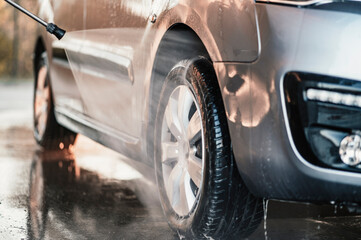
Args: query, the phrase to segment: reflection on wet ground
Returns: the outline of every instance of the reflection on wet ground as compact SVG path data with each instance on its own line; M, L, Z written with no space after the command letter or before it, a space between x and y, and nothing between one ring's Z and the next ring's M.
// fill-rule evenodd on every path
M99 145L84 137L80 137L73 152L46 152L37 148L33 139L31 127L31 83L0 85L0 239L178 239L177 235L172 232L165 221L158 199L158 195L153 176L153 170L140 165L136 166L121 155ZM288 203L269 201L267 218L249 239L361 239L361 215L354 209L340 206Z
M153 239L173 239L174 235L168 228L167 224L164 220L160 206L153 200L157 198L145 180L137 177L138 173L134 170L135 176L126 180L105 178L96 172L81 167L76 163L75 155L65 152L59 153L36 151L31 167L29 193L28 237L36 239L50 238L63 239Z

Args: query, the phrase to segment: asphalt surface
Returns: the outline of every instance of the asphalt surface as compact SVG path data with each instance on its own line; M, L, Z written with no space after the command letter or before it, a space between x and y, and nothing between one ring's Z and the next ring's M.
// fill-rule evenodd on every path
M45 152L36 146L32 133L32 82L0 82L0 239L179 239L178 235L171 230L165 220L159 203L157 190L154 183L153 170L137 164L121 155L103 147L80 135L72 152ZM361 239L361 214L357 213L360 209L354 207L328 204L323 205L288 203L269 201L264 204L267 214L258 229L247 239Z

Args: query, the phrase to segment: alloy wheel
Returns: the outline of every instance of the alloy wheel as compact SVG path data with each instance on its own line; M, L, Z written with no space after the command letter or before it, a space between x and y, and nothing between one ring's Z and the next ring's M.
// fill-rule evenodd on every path
M178 215L184 216L190 213L195 206L196 201L203 184L203 174L205 159L205 152L204 132L200 108L192 92L188 86L184 85L180 85L175 88L171 94L167 103L163 119L161 136L162 162L162 171L165 189L171 206Z

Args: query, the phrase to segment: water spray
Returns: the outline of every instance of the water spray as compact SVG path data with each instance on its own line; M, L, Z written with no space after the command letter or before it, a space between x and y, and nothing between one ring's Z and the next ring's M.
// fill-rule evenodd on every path
M22 12L45 27L48 32L56 36L59 40L65 35L66 31L60 28L56 25L52 23L48 23L42 19L30 12L16 3L10 0L6 0L4 1L8 3L11 5L15 8Z

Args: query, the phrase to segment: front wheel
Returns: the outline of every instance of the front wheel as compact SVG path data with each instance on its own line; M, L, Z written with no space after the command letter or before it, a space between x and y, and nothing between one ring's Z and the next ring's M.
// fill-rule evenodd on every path
M246 236L253 232L259 224L263 216L262 200L253 197L242 181L234 161L228 126L221 95L212 65L207 59L199 58L199 59L182 61L173 68L168 75L163 86L157 111L155 134L155 165L157 181L162 206L170 226L181 235L191 239L201 239L210 237L216 239L232 239Z

